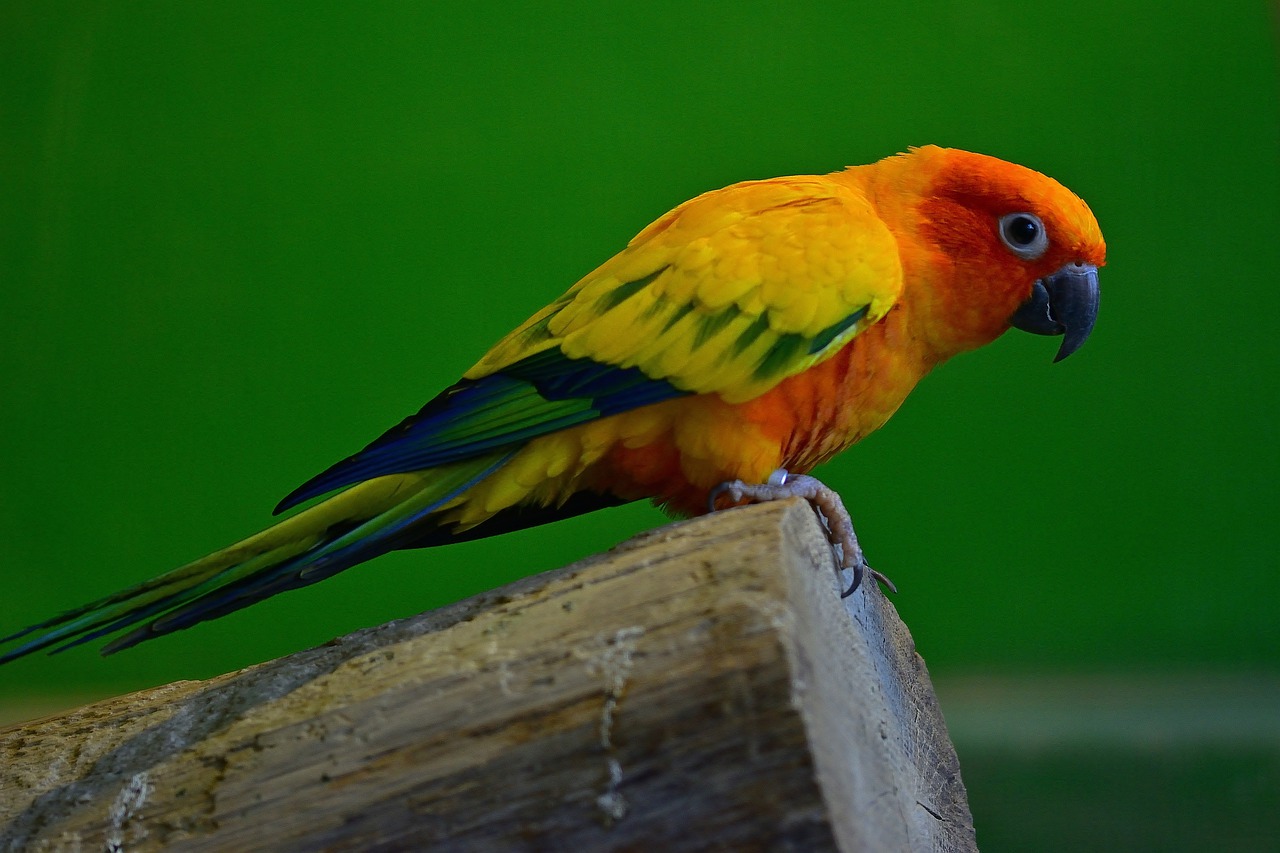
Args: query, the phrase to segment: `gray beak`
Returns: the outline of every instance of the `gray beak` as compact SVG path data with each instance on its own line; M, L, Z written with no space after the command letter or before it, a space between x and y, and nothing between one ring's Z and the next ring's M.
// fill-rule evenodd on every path
M1054 362L1061 361L1081 347L1089 337L1096 320L1099 302L1099 283L1097 266L1073 262L1035 283L1031 295L1010 318L1011 326L1025 331L1042 335L1065 335Z

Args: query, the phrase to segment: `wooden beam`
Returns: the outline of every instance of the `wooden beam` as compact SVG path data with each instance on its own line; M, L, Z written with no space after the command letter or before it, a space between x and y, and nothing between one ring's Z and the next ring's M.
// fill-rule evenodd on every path
M972 850L975 839L958 765L924 667L907 630L874 583L841 602L830 548L808 505L796 501L743 508L651 531L601 555L438 610L352 634L329 644L203 682L181 682L116 698L0 732L0 849L259 849L664 850Z

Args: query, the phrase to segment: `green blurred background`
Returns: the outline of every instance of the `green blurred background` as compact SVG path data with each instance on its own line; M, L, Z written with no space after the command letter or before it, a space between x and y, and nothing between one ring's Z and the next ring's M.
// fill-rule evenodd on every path
M1280 131L1275 18L1269 5L1080 0L1069 4L650 3L85 3L9 0L0 7L0 531L0 629L11 629L165 570L259 529L281 495L386 429L455 379L487 346L680 200L739 179L839 169L926 142L963 147L1021 162L1055 176L1090 201L1111 247L1100 324L1086 349L1052 366L1056 342L1015 333L929 377L888 426L822 472L844 495L874 562L903 589L896 601L933 673L959 749L983 849L1248 849L1280 846L1280 583L1275 545L1277 317L1280 313ZM322 584L106 660L85 649L0 669L0 702L9 718L177 679L204 678L438 605L602 550L665 519L637 505L490 541L388 556Z

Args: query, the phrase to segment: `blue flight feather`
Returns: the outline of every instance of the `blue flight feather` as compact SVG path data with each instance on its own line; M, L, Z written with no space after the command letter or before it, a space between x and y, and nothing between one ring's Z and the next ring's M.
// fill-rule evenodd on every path
M523 442L541 435L686 394L667 381L651 379L637 368L621 368L585 359L571 359L555 348L528 357L490 376L457 383L356 454L332 466L285 497L276 508L276 514L335 489L375 477L431 468Z

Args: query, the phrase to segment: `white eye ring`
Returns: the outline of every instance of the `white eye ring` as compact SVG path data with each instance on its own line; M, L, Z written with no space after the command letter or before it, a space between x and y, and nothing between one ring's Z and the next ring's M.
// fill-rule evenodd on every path
M1021 259L1034 260L1042 256L1049 248L1049 240L1043 222L1033 214L1025 212L1018 212L1003 215L999 221L999 234L1006 247Z

